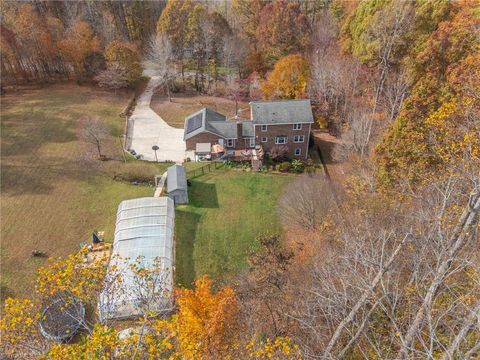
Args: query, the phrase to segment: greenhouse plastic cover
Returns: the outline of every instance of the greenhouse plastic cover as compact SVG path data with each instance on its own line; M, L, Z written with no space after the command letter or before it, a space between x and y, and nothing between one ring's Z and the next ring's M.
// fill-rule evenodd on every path
M148 197L122 201L118 208L112 254L104 288L99 299L99 310L100 320L129 318L142 315L145 310L147 298L149 311L164 312L171 308L171 295L173 283L173 267L174 206L174 201L167 197ZM151 269L155 261L160 262L160 270L155 282L154 288L145 286L141 278L135 275L131 268L131 264L136 264L143 268ZM121 281L113 281L113 277L120 275Z

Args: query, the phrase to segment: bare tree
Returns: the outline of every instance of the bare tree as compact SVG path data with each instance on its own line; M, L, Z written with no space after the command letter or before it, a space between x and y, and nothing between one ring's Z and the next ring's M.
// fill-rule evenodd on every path
M372 114L368 111L362 111L357 108L357 112L352 112L349 117L347 127L342 136L342 141L340 144L336 145L333 151L333 158L340 161L349 159L355 154L363 158L367 157L370 153L373 141L378 125Z
M475 185L479 180L454 177L434 182L410 194L410 201L372 207L372 202L349 204L352 199L340 205L338 212L332 214L334 237L330 246L322 249L322 254L310 267L311 277L305 277L297 286L298 302L286 315L296 321L300 329L296 339L301 345L307 357L328 359L359 358L370 359L374 353L378 358L433 358L440 355L445 359L473 356L480 348L470 339L477 339L479 327L480 280L471 274L478 274L478 213L480 209L480 190L476 184L463 213L456 211L465 198L464 194L473 180ZM452 216L458 216L459 224L451 223Z
M413 320L407 330L401 345L401 348L398 354L398 358L407 359L410 352L415 351L412 347L426 320L432 316L432 307L437 298L440 287L444 286L444 281L449 275L458 271L456 267L457 260L463 247L475 237L478 220L478 214L480 210L480 186L477 186L471 193L467 205L460 217L457 224L450 237L443 237L446 241L439 247L439 257L433 270L433 276L430 280L430 284L417 311L414 316ZM445 193L445 203L446 205L450 193ZM454 340L455 343L460 340Z
M299 226L308 230L315 230L321 222L335 207L337 189L324 176L316 175L302 175L285 188L284 193L279 202L279 214L285 223L294 226Z
M128 73L126 69L117 63L109 63L106 69L101 71L94 79L100 87L108 88L116 91L117 89L124 88L128 87Z
M395 57L395 50L402 46L404 41L403 35L408 31L412 23L411 20L414 9L412 2L406 1L394 2L389 6L383 8L376 14L376 18L372 23L370 31L372 36L376 41L378 45L377 49L376 60L378 64L378 77L374 83L373 87L374 91L373 99L372 114L376 113L378 104L381 96L383 92L385 83L393 66L397 60Z
M165 35L153 34L149 42L144 62L144 68L155 71L155 75L160 77L160 86L164 87L168 95L170 102L171 100L171 96L170 92L171 82L174 80L175 74L172 67L173 61L173 51L171 43Z
M108 137L110 133L107 126L103 120L96 116L85 116L81 121L81 136L82 140L88 143L95 145L97 150L98 155L98 159L105 160L105 156L102 152L102 147L105 141Z
M392 122L397 116L402 106L404 100L407 96L408 90L408 86L405 72L401 71L400 73L392 72L387 76L384 86L382 100L383 106L386 110L387 116L387 121Z

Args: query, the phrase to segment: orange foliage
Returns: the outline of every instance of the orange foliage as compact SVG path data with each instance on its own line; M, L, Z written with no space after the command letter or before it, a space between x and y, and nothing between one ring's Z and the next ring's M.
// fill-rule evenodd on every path
M237 317L239 308L234 291L229 287L221 289L216 293L212 293L212 281L205 275L196 281L194 290L184 289L178 290L177 296L178 314L174 315L171 322L159 321L156 329L164 329L171 337L175 337L174 341L176 345L179 356L186 359L209 358L222 358L235 346L238 335Z
M276 98L289 99L296 99L304 97L307 90L309 74L309 67L307 62L304 57L299 54L295 54L286 56L278 61L275 65L273 71L268 75L268 79L261 84L261 90L265 99L272 99Z
M59 46L62 54L67 60L71 61L76 73L81 76L85 71L84 66L87 56L100 50L100 41L98 37L94 35L87 22L77 20L68 30L64 39L59 42Z

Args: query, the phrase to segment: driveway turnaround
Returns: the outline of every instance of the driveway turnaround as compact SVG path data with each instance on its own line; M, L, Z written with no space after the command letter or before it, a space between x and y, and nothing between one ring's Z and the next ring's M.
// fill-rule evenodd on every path
M174 128L170 126L156 113L150 108L150 104L153 93L156 87L160 84L161 80L158 76L153 75L150 80L143 94L138 98L136 107L128 121L127 148L141 155L141 160L154 161L172 161L178 163L182 163L185 158L185 153L186 147L183 138L183 129ZM154 150L152 150L152 146L157 146L156 155Z

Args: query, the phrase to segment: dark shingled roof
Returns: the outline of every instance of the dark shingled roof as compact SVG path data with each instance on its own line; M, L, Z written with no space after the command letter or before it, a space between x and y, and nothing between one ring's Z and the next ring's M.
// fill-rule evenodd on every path
M313 117L310 100L286 100L264 101L256 101L250 103L252 112L252 120L255 125L257 124L266 125L287 123L285 124L298 123L313 123Z
M227 121L226 116L207 108L205 108L197 112L186 117L185 122L184 141L200 133L207 131L216 134L220 137L225 138L230 138L237 139L237 121L233 120ZM241 120L237 120L242 122L242 137L253 137L253 125L251 120Z

